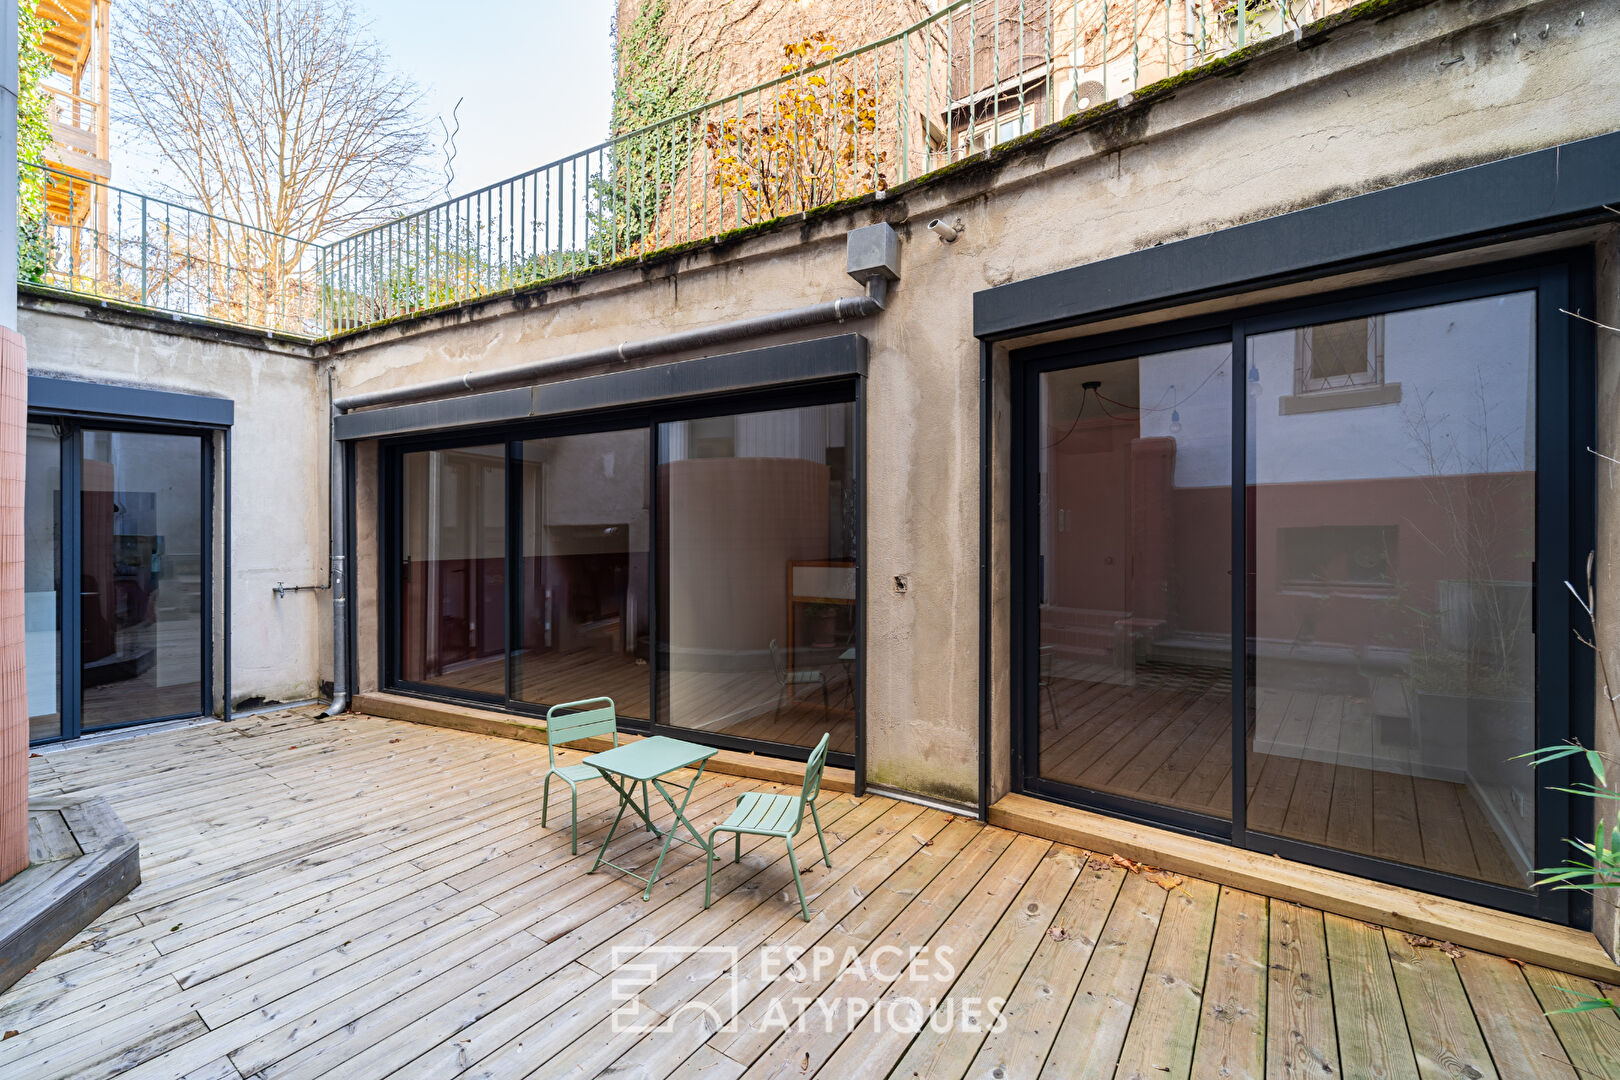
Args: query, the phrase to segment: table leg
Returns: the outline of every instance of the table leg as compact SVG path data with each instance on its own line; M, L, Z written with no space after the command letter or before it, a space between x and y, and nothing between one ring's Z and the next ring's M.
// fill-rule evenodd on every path
M594 873L605 860L605 855L627 808L634 810L654 835L661 835L650 816L647 799L646 782L641 780L643 801L639 806L634 798L636 781L631 781L628 786L622 785L610 774L603 772L603 777L620 796L618 812L612 825L602 844L597 857L589 873Z
M686 789L685 795L678 806L659 779L651 781L674 812L675 819L667 833L658 859L649 877L643 899L648 900L664 860L676 836L678 826L684 825L707 857L712 855L712 850L702 836L685 815L685 809L703 774L707 761L699 762L696 773Z

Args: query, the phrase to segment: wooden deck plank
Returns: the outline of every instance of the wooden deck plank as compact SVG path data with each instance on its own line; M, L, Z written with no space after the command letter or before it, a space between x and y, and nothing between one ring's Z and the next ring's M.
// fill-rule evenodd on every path
M1340 1060L1346 1075L1388 1078L1392 1080L1418 1080L1417 1064L1382 929L1328 913L1325 924Z
M1039 1075L1044 1080L1076 1080L1113 1077L1166 903L1166 892L1143 875L1132 874L1126 879L1075 995L1059 1027L1046 1062Z
M1161 1076L1174 1080L1185 1080L1190 1077L1210 956L1212 936L1220 889L1209 882L1191 881L1167 891L1163 915L1115 1075L1122 1080L1141 1080Z
M1324 1080L1340 1074L1328 961L1322 912L1275 900L1270 904L1269 976L1267 1000L1267 1076L1269 1080Z
M1202 996L1202 1011L1197 1034L1191 1075L1251 1080L1261 1080L1265 1073L1268 930L1267 901L1258 895L1222 886L1211 943L1209 969Z
M1387 929L1383 931L1417 1061L1418 1074L1425 1079L1448 1077L1493 1078L1499 1077L1453 961L1437 947L1415 947L1400 932Z
M1494 1063L1504 1077L1532 1076L1555 1080L1577 1080L1576 1071L1567 1063L1557 1035L1548 1017L1542 1014L1539 1003L1522 970L1508 959L1466 950L1455 962L1473 1013L1479 1023Z

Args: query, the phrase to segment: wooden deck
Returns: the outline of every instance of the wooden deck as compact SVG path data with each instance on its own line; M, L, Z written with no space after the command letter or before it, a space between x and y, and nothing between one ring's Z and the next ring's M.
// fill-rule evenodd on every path
M814 864L812 832L797 845L814 920L799 919L782 846L744 842L744 862L717 868L715 906L703 909L702 863L678 846L647 903L637 883L610 872L585 875L612 808L602 784L582 799L582 854L571 858L562 821L540 828L536 783L546 752L536 745L364 717L333 720L283 713L54 750L33 760L35 793L103 795L142 842L144 884L0 1000L0 1076L178 1078L419 1077L935 1078L1102 1077L1620 1077L1620 1021L1602 1014L1543 1016L1597 985L1483 953L1430 947L1377 927L1189 878L1178 884L1085 852L902 802L826 792L819 803L834 866ZM715 821L753 781L707 776L693 797L694 821ZM643 832L614 847L616 859L648 862L652 847ZM629 960L642 969L629 1010L614 1023Z

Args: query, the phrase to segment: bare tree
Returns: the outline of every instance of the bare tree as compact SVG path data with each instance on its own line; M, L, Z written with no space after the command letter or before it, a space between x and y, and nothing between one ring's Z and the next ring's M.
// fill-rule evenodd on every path
M113 55L120 110L171 167L173 195L215 214L295 239L293 246L260 238L224 241L232 247L247 246L253 263L279 278L297 263L308 243L378 223L425 194L429 141L416 85L390 68L389 60L351 0L158 0L152 3L121 5Z

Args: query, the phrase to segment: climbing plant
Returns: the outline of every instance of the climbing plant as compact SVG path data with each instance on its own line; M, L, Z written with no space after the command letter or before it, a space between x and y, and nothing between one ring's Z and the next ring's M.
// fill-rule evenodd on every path
M42 174L39 170L51 141L48 116L49 94L40 84L52 71L52 60L42 47L43 36L56 24L39 16L27 2L18 8L18 111L17 124L18 196L17 210L19 279L37 281L43 280L46 266L45 194Z
M593 183L591 213L591 257L598 260L634 253L643 239L654 230L660 210L689 161L698 137L692 123L665 123L702 105L708 98L715 72L715 61L702 65L691 64L684 43L677 47L666 25L670 0L646 0L627 29L614 26L614 54L617 77L612 101L611 134L617 141L609 151L605 166Z
M823 30L783 46L782 76L791 76L757 112L709 122L703 134L723 196L738 202L740 221L760 221L806 210L846 197L887 188L887 180L882 170L888 154L877 146L877 98L874 90L838 64L825 65L841 51L837 39Z

